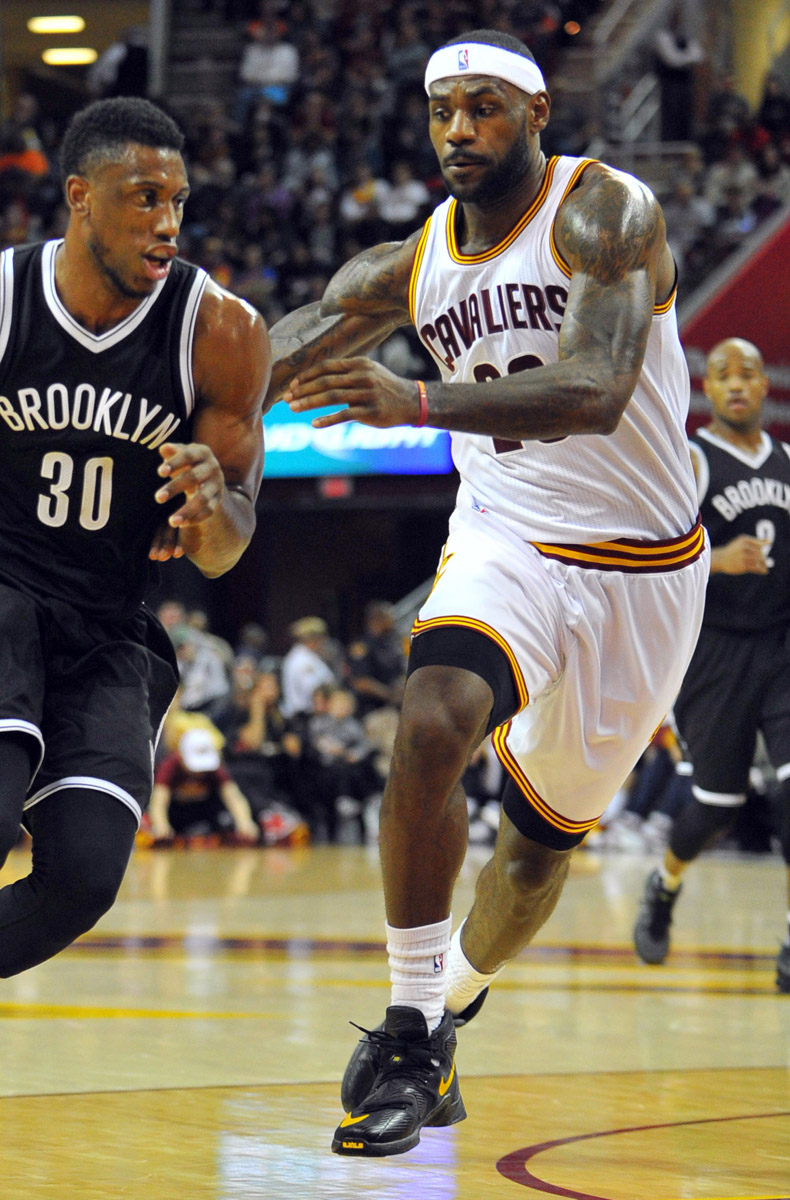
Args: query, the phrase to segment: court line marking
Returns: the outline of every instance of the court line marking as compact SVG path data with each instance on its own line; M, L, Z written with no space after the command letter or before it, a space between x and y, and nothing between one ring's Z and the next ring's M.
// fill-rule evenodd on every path
M520 1185L546 1194L563 1197L567 1200L611 1200L611 1198L595 1194L577 1191L550 1183L535 1176L525 1165L529 1160L546 1151L578 1142L630 1133L739 1121L790 1117L790 1110L779 1110L774 1112L713 1117L643 1125L605 1130L556 1139L526 1147L508 1154L499 1159L496 1164L496 1170L506 1178ZM752 1200L790 1200L790 1197L753 1197ZM727 1197L720 1200L751 1200L748 1197Z

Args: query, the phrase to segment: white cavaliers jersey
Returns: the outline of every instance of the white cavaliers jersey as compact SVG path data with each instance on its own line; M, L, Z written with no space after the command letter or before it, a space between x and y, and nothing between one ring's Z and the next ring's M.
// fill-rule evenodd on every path
M689 404L689 376L677 329L673 294L655 308L639 381L614 434L576 435L556 441L505 442L488 436L453 432L453 459L462 479L457 506L492 512L523 539L555 543L597 543L611 538L664 539L688 532L697 515L696 489L684 427ZM558 208L592 160L557 156L549 160L543 183L535 200L508 235L494 248L471 256L461 253L457 241L458 203L450 198L428 220L416 252L410 287L411 317L421 339L437 362L445 382L482 382L558 360L559 332L567 300L571 271L557 248L552 229Z

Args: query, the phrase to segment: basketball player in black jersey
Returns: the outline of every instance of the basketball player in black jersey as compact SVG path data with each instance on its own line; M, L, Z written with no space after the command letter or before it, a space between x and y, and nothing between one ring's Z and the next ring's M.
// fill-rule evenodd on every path
M142 602L150 563L186 554L207 577L220 575L236 563L252 536L263 459L261 409L270 374L269 338L259 315L176 256L176 241L189 186L182 156L183 136L173 121L147 100L118 98L94 103L76 114L64 137L60 160L69 220L64 240L7 250L0 257L0 707L0 864L17 840L21 821L32 834L32 872L0 892L0 977L11 976L51 957L92 926L113 903L128 861L142 809L150 797L155 740L178 681L170 639Z
M769 387L759 350L749 342L733 337L716 345L708 357L704 390L712 406L713 418L691 441L702 516L712 544L711 571L700 638L674 707L675 722L694 773L693 796L674 823L662 866L649 875L634 932L636 950L644 962L663 963L669 949L671 915L685 869L714 837L728 828L745 800L757 733L761 731L778 778L784 819L781 842L788 869L788 909L790 905L790 447L769 437L761 427L762 403ZM790 929L777 961L777 986L790 993Z

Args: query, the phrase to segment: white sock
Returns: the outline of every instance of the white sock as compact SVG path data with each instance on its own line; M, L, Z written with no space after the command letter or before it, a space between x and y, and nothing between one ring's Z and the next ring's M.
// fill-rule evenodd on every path
M426 926L411 928L397 928L386 924L387 940L391 985L391 1004L417 1008L425 1017L430 1032L437 1028L443 1018L445 1007L446 973L452 923L451 915L446 920Z
M500 968L492 973L479 972L470 964L461 947L461 935L464 921L451 938L447 976L446 1008L455 1015L461 1012L500 974L504 967Z
M786 944L790 945L790 911L788 911L787 916L787 921L788 929L786 941Z
M681 884L682 879L680 875L674 875L669 872L663 863L659 869L661 876L663 885L665 889L672 892L677 891Z

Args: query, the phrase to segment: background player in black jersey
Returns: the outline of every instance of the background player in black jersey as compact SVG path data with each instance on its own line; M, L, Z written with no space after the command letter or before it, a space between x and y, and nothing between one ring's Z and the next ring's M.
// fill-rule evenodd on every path
M669 951L671 912L680 892L682 873L712 839L730 827L745 800L758 730L762 731L770 759L777 773L784 821L781 842L788 869L788 902L790 909L790 447L772 439L762 430L762 404L769 388L760 351L748 341L732 337L716 345L708 356L704 389L713 409L713 419L690 441L703 519L712 543L711 571L700 638L674 707L675 722L694 773L693 796L674 822L662 866L649 875L633 936L638 954L646 963L661 964ZM782 991L790 991L790 929L777 961L777 984Z
M97 921L113 902L127 865L142 809L150 797L155 742L178 678L170 640L142 602L150 562L186 554L207 577L222 574L238 560L255 530L254 505L263 467L261 404L271 372L268 335L258 313L212 284L203 273L174 256L188 187L181 131L149 101L121 98L93 103L75 116L62 142L61 166L69 218L64 240L4 251L0 262L0 680L0 863L16 842L22 818L32 835L32 874L0 890L0 977L11 976L54 955Z

